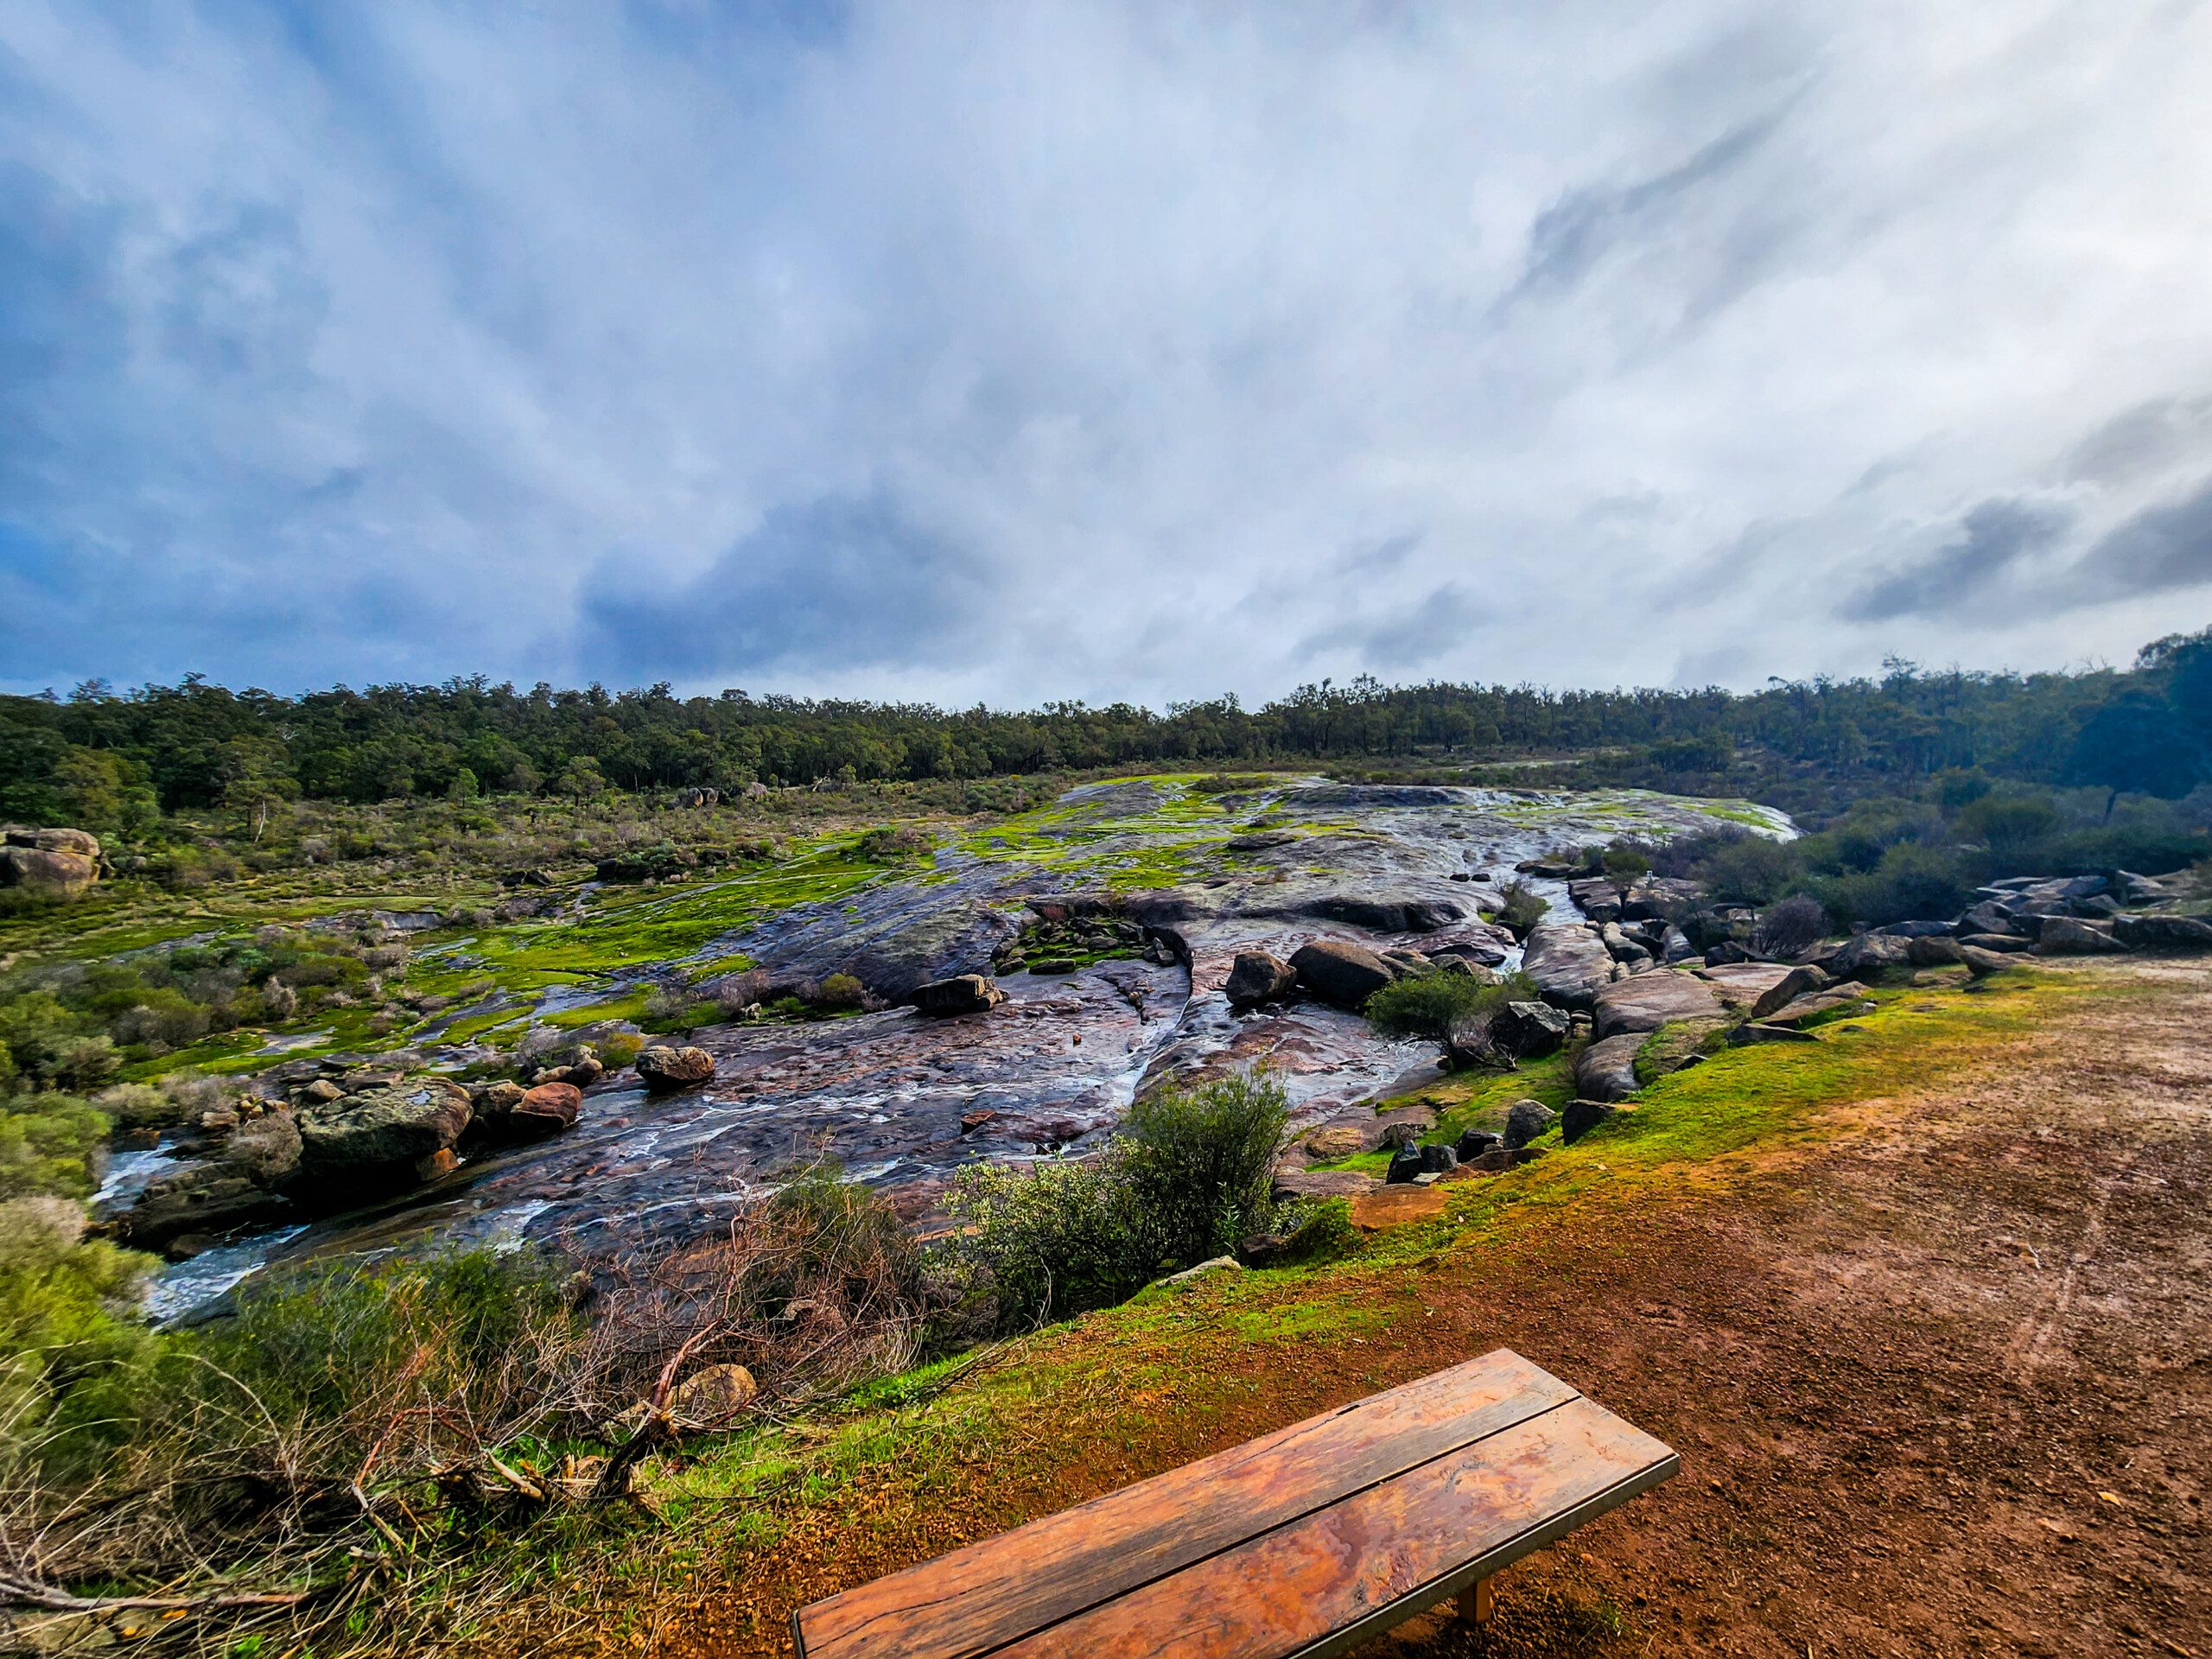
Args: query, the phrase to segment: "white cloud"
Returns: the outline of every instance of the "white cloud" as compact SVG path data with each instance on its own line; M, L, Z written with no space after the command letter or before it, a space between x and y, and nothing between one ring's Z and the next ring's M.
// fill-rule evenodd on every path
M2190 70L2212 44L2204 11L2163 5L1675 6L1626 21L1616 7L1314 9L870 7L742 29L703 6L464 10L397 0L353 14L43 8L27 0L0 18L0 683L211 673L283 686L484 671L964 700L1265 696L1325 673L1605 683L1870 669L1888 652L1974 664L2056 665L2207 620L2206 560L2162 551L2167 586L2050 581L2129 523L2177 527L2212 461L2212 168ZM2035 502L2036 557L1992 552L1993 501ZM793 530L851 524L887 524L809 564ZM690 607L692 632L659 657L652 631Z

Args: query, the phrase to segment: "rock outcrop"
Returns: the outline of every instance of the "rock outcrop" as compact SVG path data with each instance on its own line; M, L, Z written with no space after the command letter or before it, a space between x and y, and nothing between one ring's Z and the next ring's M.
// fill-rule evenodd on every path
M1531 930L1525 945L1522 969L1547 1001L1571 1009L1589 1010L1593 1006L1598 990L1612 978L1612 959L1599 938L1580 924L1539 922Z
M1628 1033L1591 1043L1574 1058L1573 1078L1578 1096L1608 1103L1624 1100L1635 1093L1638 1086L1634 1061L1649 1033Z
M1376 991L1393 982L1399 975L1374 951L1343 940L1320 940L1303 946L1292 957L1290 963L1300 983L1321 999L1338 1007L1357 1010Z
M322 1206L342 1205L411 1185L442 1162L436 1154L449 1154L470 1123L474 1109L467 1090L448 1079L425 1076L347 1093L335 1102L302 1108L296 1115L302 1145L297 1183Z
M914 1005L921 1014L933 1017L946 1017L986 1012L1006 1001L1006 993L981 974L964 974L917 985L912 995Z
M1604 986L1594 995L1593 1011L1595 1034L1602 1040L1626 1033L1650 1033L1667 1024L1684 1020L1719 1020L1723 1015L1722 1005L1709 985L1689 974L1666 970L1645 973Z
M1269 952L1254 950L1236 952L1230 976L1224 986L1224 993L1232 1007L1256 1007L1287 995L1298 982L1295 969Z
M75 897L98 881L101 847L96 836L75 829L9 826L0 831L0 887L16 887L55 897Z
M694 1046L677 1047L658 1044L641 1050L633 1062L638 1076L648 1089L656 1092L669 1092L712 1081L715 1074L715 1061L705 1050Z

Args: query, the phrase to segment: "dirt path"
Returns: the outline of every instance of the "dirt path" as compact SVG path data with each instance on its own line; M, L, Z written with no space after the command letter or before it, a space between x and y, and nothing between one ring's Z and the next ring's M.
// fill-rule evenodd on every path
M2204 1510L2212 1465L2212 973L2162 963L2157 998L2092 1003L1974 1084L1936 1096L1901 1095L1894 1116L1726 1211L1652 1215L1442 1294L1436 1311L1539 1359L1680 1449L1686 1472L1670 1485L1502 1580L1491 1655L2212 1655L2212 1546ZM1432 1618L1366 1650L1370 1657L1473 1652L1464 1635Z
M1197 1402L1173 1382L1176 1331L1085 1322L1064 1344L1090 1349L1088 1382L1046 1385L995 1452L856 1479L836 1502L803 1510L775 1544L700 1571L650 1619L645 1646L668 1654L783 1654L789 1607L1491 1347L1511 1345L1678 1448L1682 1476L1502 1577L1488 1647L1433 1615L1362 1651L1367 1659L1662 1656L2212 1656L2212 1548L2203 1510L2212 1465L2212 966L2134 963L2078 970L2117 980L2126 995L2067 997L2064 1015L1941 1090L1902 1075L1891 1096L1857 1106L1841 1139L1732 1163L1725 1188L1574 1204L1516 1222L1498 1243L1357 1270L1340 1294L1368 1322L1314 1332L1294 1349L1249 1342L1203 1351L1240 1376ZM1193 1342L1224 1316L1198 1301L1187 1316Z

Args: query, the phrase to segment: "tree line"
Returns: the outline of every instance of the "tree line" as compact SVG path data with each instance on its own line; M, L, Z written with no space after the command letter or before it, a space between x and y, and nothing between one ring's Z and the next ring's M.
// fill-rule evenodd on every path
M533 794L889 780L958 779L1058 771L1427 757L1468 762L1495 756L1627 751L1662 776L1721 774L1744 750L1842 775L1889 775L1902 783L1963 767L2004 778L2178 797L2212 774L2212 630L2155 641L2128 668L2027 674L1929 669L1892 659L1879 677L1776 681L1748 695L1718 690L1554 690L1532 686L1322 681L1251 710L1232 696L1153 709L1058 701L1024 712L760 695L678 697L668 683L625 691L490 683L484 677L281 696L255 688L236 692L197 676L119 692L96 680L62 695L0 697L0 818L130 828L168 810L289 798L367 802L427 795Z

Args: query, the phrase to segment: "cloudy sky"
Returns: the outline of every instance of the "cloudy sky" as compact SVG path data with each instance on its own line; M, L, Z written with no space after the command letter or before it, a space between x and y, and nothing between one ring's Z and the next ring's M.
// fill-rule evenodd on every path
M1875 669L1886 653L1986 668L2126 661L2145 639L2212 622L2212 16L2194 0L1453 4L795 4L12 0L0 9L0 688L207 675L283 690L456 675L1010 702L1271 695L1321 676L1681 685Z

